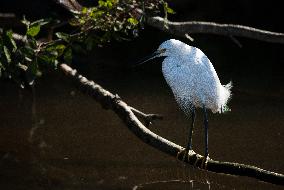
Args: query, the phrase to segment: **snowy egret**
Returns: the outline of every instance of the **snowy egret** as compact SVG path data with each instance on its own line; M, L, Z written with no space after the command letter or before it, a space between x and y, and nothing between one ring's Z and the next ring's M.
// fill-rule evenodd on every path
M231 89L231 83L224 86L222 85L212 64L205 54L200 49L188 45L178 40L171 39L162 43L156 51L148 58L140 64L157 57L165 57L162 63L162 71L163 75L171 89L180 107L187 116L191 116L191 125L189 129L189 133L187 146L185 150L184 150L187 156L189 150L192 150L192 137L195 118L195 108L202 108L204 113L205 141L205 150L204 154L206 159L208 158L208 123L207 110L210 110L214 113L222 113L229 110L226 104L231 96L230 87Z

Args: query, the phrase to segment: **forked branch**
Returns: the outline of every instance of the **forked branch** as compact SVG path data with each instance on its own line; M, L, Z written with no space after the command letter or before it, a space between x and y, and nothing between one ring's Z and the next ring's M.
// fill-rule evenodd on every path
M134 108L129 106L129 107L134 114L140 118L144 120L144 122L147 127L152 124L154 124L152 123L156 120L162 120L163 118L163 116L159 114L146 114Z
M139 114L143 113L129 106L117 95L113 94L94 82L89 80L80 74L69 66L65 64L61 64L59 68L65 73L67 77L75 82L80 90L86 94L91 96L105 108L113 110L122 120L129 129L131 131L141 140L151 146L171 156L176 157L178 153L182 152L184 148L154 133L144 126L138 119L133 112L139 113ZM284 185L284 175L269 171L253 166L229 162L222 162L209 159L204 164L204 160L201 155L197 154L193 151L189 151L188 160L183 158L185 150L183 153L179 155L177 159L205 170L220 173L235 175L252 177L258 179L262 181L269 182L275 184Z

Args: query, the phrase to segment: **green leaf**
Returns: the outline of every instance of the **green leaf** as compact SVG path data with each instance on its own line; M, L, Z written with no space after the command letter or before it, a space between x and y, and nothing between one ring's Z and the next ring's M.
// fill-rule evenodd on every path
M19 48L21 54L26 57L33 57L35 53L34 54L34 50L30 47L28 46L24 46L24 47Z
M13 38L12 34L13 34L12 30L8 30L7 32L6 30L6 35L8 36L9 40L13 47L13 50L11 51L15 52L17 50L17 46L16 43Z
M43 54L38 57L41 62L48 63L49 64L53 62L54 58L53 58L47 54Z
M105 4L106 4L106 5L110 10L113 6L113 2L111 0L107 0Z
M58 56L61 56L63 53L66 47L65 45L61 44L58 45L54 48L57 50L58 54Z
M62 32L57 32L56 35L58 38L63 40L67 42L71 41L70 40L70 35Z
M71 63L72 61L72 48L70 47L66 49L63 58L64 56L64 61L67 63Z
M167 2L165 2L163 3L164 9L165 14L169 13L170 14L175 14L175 11L169 7ZM166 17L168 16L166 15L165 15Z
M95 19L100 17L106 12L101 10L97 10L93 12L93 18Z
M39 69L37 59L35 59L30 63L28 65L27 71L26 73L28 81L29 84L31 85L34 81L36 77L40 77L42 74L40 70Z
M171 14L175 14L176 12L172 9L169 7L166 8L167 13Z
M51 54L46 53L48 54L43 54L38 57L39 58L39 62L43 64L42 65L50 67L51 66L52 68L56 67L57 56L55 56Z
M47 53L51 54L52 55L57 57L62 55L66 47L66 46L62 44L57 44L59 45L51 45L46 48Z
M33 84L35 79L37 78L35 77L39 77L43 74L39 71L37 60L36 59L32 61L28 66L26 73L26 78L29 85L32 85Z
M133 25L136 25L140 22L138 20L132 17L130 18L127 19L127 20L129 23Z
M98 3L99 7L105 7L106 5L106 4L103 0L99 0Z
M81 9L82 14L86 14L88 12L88 8L86 7L82 7L82 11Z
M11 64L11 55L8 48L4 45L3 47L4 53L6 57L6 59L9 65L10 62Z
M37 25L33 25L29 27L27 31L27 35L34 37L37 35L38 35L38 34L40 31L40 24L35 24Z

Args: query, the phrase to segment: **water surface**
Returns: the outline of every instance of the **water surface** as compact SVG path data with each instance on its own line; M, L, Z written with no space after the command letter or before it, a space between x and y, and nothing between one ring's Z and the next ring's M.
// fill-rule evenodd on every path
M250 178L225 175L202 171L185 165L174 158L166 155L142 142L127 129L122 122L112 111L103 109L93 100L77 91L72 83L68 81L60 74L50 74L48 80L44 78L37 83L35 90L21 90L9 83L1 82L0 101L0 189L69 189L73 190L90 189L262 189L280 189L282 187L261 182ZM244 53L238 56L247 62L237 65L238 61L228 65L215 65L223 84L233 79L233 98L229 104L232 111L226 114L209 114L209 147L210 157L217 160L235 162L253 165L277 172L284 173L283 125L284 117L284 104L283 73L277 69L277 63L271 61L272 68L257 64L255 57L259 56L255 53L250 59L245 59ZM109 72L107 67L99 68L97 72L87 74L95 80L112 92L117 94L130 105L146 113L158 113L164 115L164 120L155 122L151 127L154 132L180 145L185 145L189 121L179 109L157 66L145 65L141 69L130 70L126 72L116 71ZM202 112L198 110L198 114L193 137L193 147L196 152L203 154L203 139ZM212 58L217 63L235 59L228 56L225 61L218 57ZM269 54L266 60L274 56ZM209 48L209 52L216 51ZM263 56L258 59L266 58Z

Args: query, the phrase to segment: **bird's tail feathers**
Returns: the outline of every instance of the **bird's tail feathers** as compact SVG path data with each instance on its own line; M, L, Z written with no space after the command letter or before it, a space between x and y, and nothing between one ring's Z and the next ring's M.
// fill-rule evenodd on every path
M224 85L225 88L231 92L231 88L233 87L233 82L231 80L228 84Z
M231 91L232 86L233 88L233 84L231 80L228 84L224 85L223 86L222 90L222 94L221 98L222 96L221 103L222 101L221 107L219 111L221 113L223 113L231 111L231 110L227 105L228 101L230 100L232 96Z

